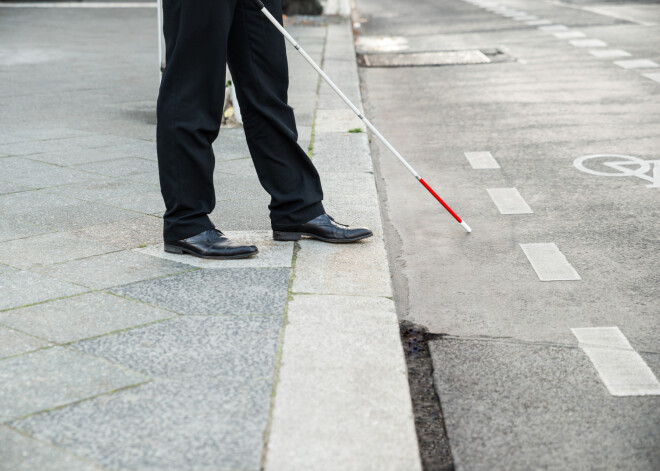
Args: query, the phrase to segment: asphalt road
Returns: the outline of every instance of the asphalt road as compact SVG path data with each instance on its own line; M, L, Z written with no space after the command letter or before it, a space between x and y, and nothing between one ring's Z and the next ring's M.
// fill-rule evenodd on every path
M461 470L530 469L660 469L660 396L630 394L616 397L603 381L640 384L634 368L660 375L660 187L660 159L660 83L643 74L660 74L660 65L645 69L625 69L613 61L646 59L660 64L660 6L656 1L622 5L615 2L501 0L509 9L495 13L459 0L356 0L361 52L481 50L503 52L490 64L360 69L367 115L422 175L475 230L468 236L379 142L372 141L400 319L427 327L435 336L430 342L435 379L455 466ZM613 353L608 359L591 361L571 329L616 327L630 344L621 349L607 340L596 353ZM508 203L496 189L514 190L533 213L503 215L499 208ZM500 168L474 169L465 152L490 152ZM502 15L513 10L529 13L548 24L527 24ZM594 153L630 156L587 159L581 172L574 161ZM556 249L554 256L527 254L523 249ZM575 278L541 282L544 266L550 270L549 278ZM620 363L621 355L635 357L636 364ZM622 173L628 176L605 176L598 173ZM603 43L579 43L586 38Z

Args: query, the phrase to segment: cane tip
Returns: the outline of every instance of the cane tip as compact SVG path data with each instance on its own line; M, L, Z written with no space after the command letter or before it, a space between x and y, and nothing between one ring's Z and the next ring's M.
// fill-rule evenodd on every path
M472 231L471 227L464 221L463 221L460 223L466 231L467 233L471 233Z

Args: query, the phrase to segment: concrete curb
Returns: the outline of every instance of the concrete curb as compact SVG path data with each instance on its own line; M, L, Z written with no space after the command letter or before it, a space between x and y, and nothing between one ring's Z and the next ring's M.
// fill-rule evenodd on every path
M266 471L317 470L388 470L415 471L421 468L406 368L395 310L375 184L366 132L349 133L349 129L364 128L327 85L321 84L315 123L314 161L319 169L324 184L328 211L342 221L368 224L374 229L375 237L359 244L345 246L303 241L298 244L291 301L288 306L288 323L285 330L279 376L265 461ZM360 108L361 101L351 22L347 20L329 26L323 65L326 71Z

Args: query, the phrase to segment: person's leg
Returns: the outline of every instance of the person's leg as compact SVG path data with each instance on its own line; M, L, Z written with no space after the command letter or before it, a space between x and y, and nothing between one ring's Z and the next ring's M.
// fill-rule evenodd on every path
M164 0L163 4L166 47L166 68L163 74L157 106L157 144L160 181L166 208L164 216L164 237L166 242L185 239L215 227L208 218L215 205L215 195L213 183L213 173L215 161L211 144L218 135L224 100L227 42L237 0Z
M293 109L287 104L288 68L284 38L259 10L251 0L238 0L228 41L228 63L236 89L249 149L262 186L271 196L271 223L274 228L290 227L307 222L324 213L322 203L323 195L319 176L307 154L297 143L297 133ZM282 17L281 0L264 0L264 4L277 19Z

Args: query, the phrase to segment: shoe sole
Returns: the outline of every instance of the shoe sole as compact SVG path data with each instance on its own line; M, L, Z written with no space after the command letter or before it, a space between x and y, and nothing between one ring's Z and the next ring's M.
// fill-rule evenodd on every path
M225 260L242 259L251 257L258 254L258 249L256 252L249 254L243 254L231 256L207 256L196 253L188 249L180 247L168 245L164 245L164 251L168 253L179 254L186 254L194 256L199 258L213 260Z
M273 231L273 239L277 241L296 241L301 240L303 236L309 237L330 243L350 243L365 239L373 236L373 234L370 234L350 239L330 239L318 236L310 233L292 232L287 232Z

